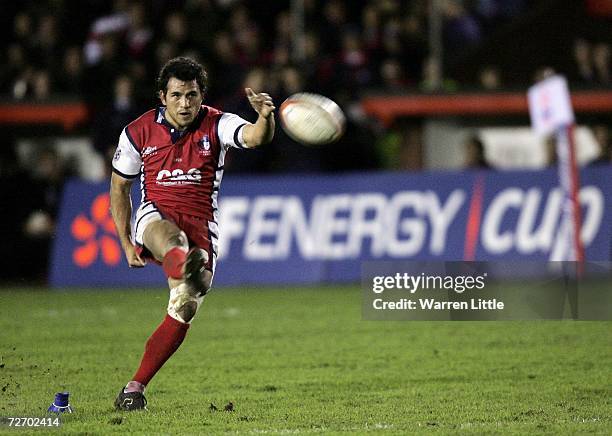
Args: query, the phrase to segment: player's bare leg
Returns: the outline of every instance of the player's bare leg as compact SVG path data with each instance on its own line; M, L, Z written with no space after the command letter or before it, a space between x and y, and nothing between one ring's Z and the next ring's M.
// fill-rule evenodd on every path
M204 251L197 248L188 251L188 241L185 233L172 222L167 220L160 220L151 223L147 226L143 234L143 241L145 246L162 265L168 278L168 282L171 292L168 313L174 318L181 322L188 323L193 319L205 294L209 290L212 279L212 273L204 269L204 265L208 260L208 254Z
M173 222L166 220L160 220L149 223L143 232L143 242L145 246L162 265L167 276L180 281L183 279L183 269L189 247L187 237L184 232L177 227Z
M119 394L115 404L119 410L132 410L146 408L146 400L144 396L144 389L150 380L177 349L183 341L190 324L210 287L212 279L212 273L204 268L209 256L205 251L196 247L188 251L188 241L185 233L172 222L165 220L148 223L143 235L144 245L162 265L167 276L170 289L169 303L165 319L147 341L144 354L139 368L133 378Z

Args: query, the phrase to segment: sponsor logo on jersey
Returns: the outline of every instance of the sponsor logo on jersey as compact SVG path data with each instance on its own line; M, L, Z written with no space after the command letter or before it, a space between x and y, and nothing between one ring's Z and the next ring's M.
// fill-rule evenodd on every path
M157 151L157 147L155 146L149 146L145 148L142 153L142 157L145 157L149 155L153 154Z
M121 149L119 148L118 147L114 155L113 159L114 161L118 161L120 157L121 153Z
M195 184L199 184L202 178L201 171L197 168L192 168L186 171L179 168L171 170L164 169L159 171L156 178L156 183L163 185L174 185Z

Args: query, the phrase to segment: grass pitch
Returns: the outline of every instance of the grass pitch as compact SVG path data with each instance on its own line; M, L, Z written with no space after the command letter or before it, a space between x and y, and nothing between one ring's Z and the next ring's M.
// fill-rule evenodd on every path
M147 390L148 412L118 413L111 408L116 394L137 368L145 341L165 314L167 291L116 291L50 292L17 289L0 291L0 416L43 416L56 391L69 390L75 413L63 417L62 434L105 434L336 433L357 434L373 432L400 434L419 432L478 434L486 433L545 434L612 433L612 322L539 321L527 322L393 322L361 320L361 293L358 287L326 287L322 288L217 290L208 296L179 352L162 368ZM234 405L234 412L222 411L230 400ZM3 426L1 433L23 434ZM220 410L210 410L211 402Z

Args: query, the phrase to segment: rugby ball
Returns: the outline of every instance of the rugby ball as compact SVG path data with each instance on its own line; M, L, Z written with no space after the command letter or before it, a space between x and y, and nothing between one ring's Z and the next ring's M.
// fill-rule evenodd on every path
M287 98L280 106L279 115L283 130L293 139L305 145L319 145L331 143L339 139L345 131L345 117L339 106L332 100L322 95L311 93L296 93Z

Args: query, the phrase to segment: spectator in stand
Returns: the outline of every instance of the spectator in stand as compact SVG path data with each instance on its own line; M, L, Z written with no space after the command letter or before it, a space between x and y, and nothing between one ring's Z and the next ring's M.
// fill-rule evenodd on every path
M386 57L393 57L402 58L404 51L401 28L401 22L398 16L393 16L386 21L382 37L382 54Z
M87 66L95 66L105 59L101 59L110 55L106 52L103 46L106 38L114 36L118 37L126 32L129 26L128 4L127 0L115 0L113 3L113 9L111 13L98 18L92 23L89 35L84 47L85 58Z
M556 74L556 73L555 69L549 66L541 66L534 72L533 77L533 81L537 83L538 82L546 79Z
M31 82L34 72L33 67L27 64L23 70L19 71L12 84L12 94L13 98L17 100L21 100L30 97L31 93Z
M0 209L6 211L12 211L3 217L3 224L0 228L0 236L3 242L0 246L0 256L4 259L11 260L0 264L0 276L4 279L15 279L30 276L31 248L23 231L23 225L30 212L29 195L34 190L30 189L31 176L20 167L15 149L15 138L9 134L0 148L0 183L2 187L0 191ZM42 264L38 262L32 267L39 268ZM40 272L36 271L35 276L39 279Z
M224 106L227 111L235 114L247 120L252 118L252 108L248 101L244 99L243 88L252 88L256 93L264 89L274 93L276 87L274 83L270 81L270 76L265 68L257 67L249 71L246 75L240 88L237 88L231 99L226 101ZM244 152L236 153L231 152L226 155L225 162L225 168L228 173L257 173L268 172L273 164L273 146L276 142L276 139L273 143L265 147L246 150ZM275 138L282 132L278 128L275 134Z
M25 11L17 14L14 19L13 24L13 29L12 42L21 46L26 53L30 54L33 44L33 34L34 34L31 14Z
M592 53L592 57L594 73L595 78L598 84L603 85L609 85L612 83L611 79L610 64L610 44L608 43L600 42L593 47Z
M35 164L30 172L20 167L16 158L13 143L8 145L0 155L0 178L3 188L0 192L0 207L4 210L9 210L13 213L5 215L4 224L8 232L0 231L4 241L3 248L10 249L10 254L3 249L2 254L5 259L11 257L10 269L0 273L4 277L43 281L47 275L48 258L54 231L61 193L66 176L66 166L57 153L51 146L36 150ZM3 170L2 160L11 168L7 171Z
M57 85L57 90L62 93L72 95L80 95L83 90L84 85L83 80L84 68L81 50L78 46L70 46L64 52L61 72L56 76L54 80Z
M332 0L324 2L322 15L318 30L319 34L325 36L321 41L321 43L323 50L328 53L335 54L339 52L341 48L338 35L342 35L347 24L347 17L346 8L344 2L340 0Z
M380 49L381 27L381 21L377 6L371 3L364 7L361 18L361 22L362 32L361 32L364 48L370 53L376 52Z
M396 59L390 58L385 60L384 60L380 68L381 85L382 85L381 89L390 94L404 91L406 88L408 83L405 76L401 63Z
M93 144L95 149L105 157L104 161L108 164L107 172L110 176L110 166L116 146L117 139L125 126L143 112L143 108L139 106L135 99L134 84L131 78L126 75L121 75L114 81L113 92L113 98L109 105L97 112L93 124Z
M525 6L524 0L476 0L474 5L476 14L478 15L479 21L483 24L483 28L488 31L493 31L506 21L521 12Z
M610 129L608 125L603 124L599 124L594 126L592 130L598 147L599 148L597 157L589 163L589 166L598 165L612 165L612 144L610 134Z
M147 16L144 4L141 2L135 2L130 5L129 10L129 25L126 36L127 52L129 57L134 60L145 62L147 58L151 54L153 39L153 32L147 21Z
M156 70L160 70L166 62L173 58L178 56L179 50L177 46L167 41L160 41L155 47L155 55L154 64Z
M12 85L12 97L18 100L34 100L38 102L49 100L53 91L52 88L52 81L49 72L45 69L35 69L28 65L15 79Z
M372 75L368 67L368 56L362 45L361 37L356 31L348 30L343 33L341 39L342 48L340 54L339 70L341 75L338 82L343 84L343 87L348 88L350 92L354 92L367 86L372 82Z
M445 0L443 4L443 15L444 19L443 26L443 30L445 46L449 55L456 55L462 47L473 45L477 43L481 40L481 30L479 25L475 18L469 12L460 0Z
M87 68L86 75L88 83L96 85L94 86L90 85L86 87L85 92L88 102L96 109L105 106L113 98L113 84L115 79L119 74L123 67L123 59L121 55L120 36L114 33L107 33L97 39L100 45L100 56L96 63Z
M176 48L177 52L181 54L194 47L195 45L190 38L190 31L189 24L184 13L176 11L167 16L165 20L164 27L165 31L163 32L165 40Z
M305 90L305 84L304 79L298 68L292 65L285 65L280 72L280 92L283 100L291 95L295 93L302 92Z
M480 87L486 91L498 91L502 88L501 74L499 68L495 66L489 65L480 70L479 77Z
M427 30L420 16L416 12L406 16L402 22L402 33L403 49L400 60L406 72L407 77L413 83L417 83L425 60L427 56L428 48L428 44L425 37Z
M422 92L454 92L458 89L458 85L454 80L443 77L443 73L439 61L432 56L430 56L425 61L423 65L423 71L422 80L419 87Z
M490 169L491 167L487 160L485 147L483 142L477 135L471 135L465 143L465 154L466 156L465 167L471 169Z
M287 54L287 61L291 60L289 54L292 48L292 43L295 37L294 32L295 27L290 12L287 10L279 13L276 18L275 25L274 52L281 51ZM289 62L285 62L280 65L285 65Z
M39 102L48 100L51 96L52 92L52 87L50 75L47 70L42 69L34 72L32 76L31 81L32 95L33 99Z
M41 264L41 277L47 277L46 271L58 213L64 184L72 170L70 164L64 160L52 146L47 146L37 153L32 175L35 195L31 199L32 210L25 224L24 231L29 240L40 247L38 255L41 260L37 262Z
M222 2L211 0L192 0L185 3L184 9L187 18L189 27L193 32L190 37L195 45L204 53L203 58L208 59L214 44L213 41L215 37L219 32L223 31L226 24L223 8ZM206 31L201 31L204 22L206 26Z
M230 19L230 27L238 62L243 70L245 71L256 66L261 66L267 62L264 61L269 55L263 52L262 35L254 22L250 19L248 8L244 5L238 5L232 12Z
M32 48L33 52L33 57L31 60L37 65L50 71L51 74L54 74L61 69L61 49L62 41L60 40L59 33L57 26L57 18L49 14L40 18L38 27L34 37L34 43Z
M310 85L320 93L330 96L337 90L338 84L336 83L338 76L337 72L338 66L337 53L332 54L325 51L324 47L321 43L321 37L312 31L305 34L305 59L303 63L300 67L302 76L305 84Z
M272 55L271 64L275 69L279 69L290 64L291 62L291 50L289 46L282 44L278 44L274 49Z
M570 80L579 85L588 85L593 83L594 79L594 70L591 55L591 44L583 38L578 38L574 41L573 48L573 54L574 66L573 70L570 74Z
M48 146L37 152L36 159L32 176L38 187L37 201L34 203L36 208L31 213L25 223L25 230L27 235L33 238L41 238L50 239L53 235L55 225L55 221L58 212L62 189L66 176L67 169L65 163L55 149L51 146Z
M223 31L214 36L213 45L213 52L210 58L210 81L215 85L209 88L209 94L207 98L217 106L226 107L222 100L228 97L228 91L235 89L238 93L238 88L237 84L242 82L244 71L237 58L237 52L231 33ZM251 87L254 89L264 89L264 87ZM242 89L240 89L240 99L242 102Z
M23 48L19 43L12 43L7 47L6 62L0 66L0 93L5 94L11 94L13 97L18 99L24 97L15 93L15 85L28 67L26 60L25 50Z

